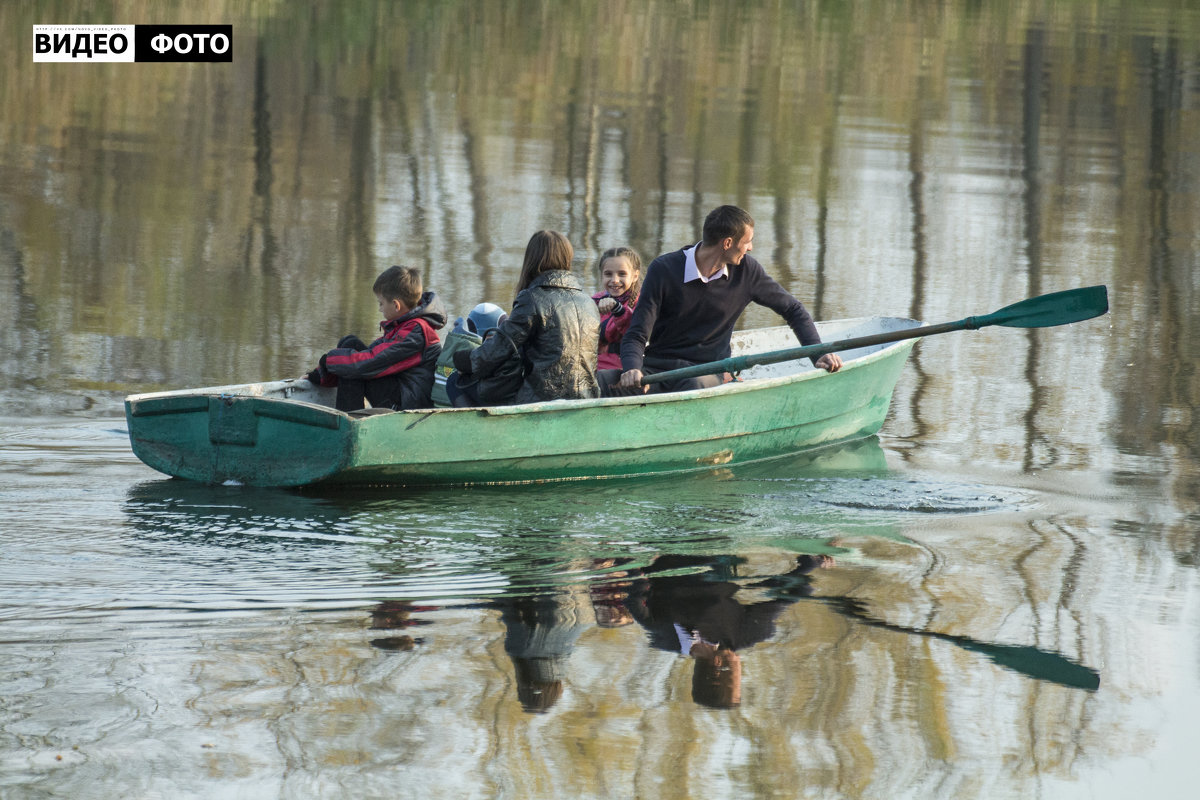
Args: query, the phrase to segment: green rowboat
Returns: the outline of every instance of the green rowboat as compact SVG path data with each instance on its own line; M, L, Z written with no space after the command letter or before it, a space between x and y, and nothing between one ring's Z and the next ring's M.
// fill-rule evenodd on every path
M196 481L274 487L353 485L431 486L583 480L705 470L771 458L869 436L881 428L901 369L916 339L843 351L844 367L836 374L814 369L807 360L748 367L734 383L690 392L480 408L346 414L333 409L334 391L297 379L127 396L125 406L132 450L144 463L165 474ZM912 329L920 324L906 318L877 317L825 322L818 325L823 342ZM785 326L737 332L732 342L733 356L768 352L796 345L791 329Z

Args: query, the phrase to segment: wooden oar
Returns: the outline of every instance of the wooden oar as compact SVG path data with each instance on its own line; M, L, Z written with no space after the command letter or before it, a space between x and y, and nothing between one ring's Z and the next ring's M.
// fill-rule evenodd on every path
M753 366L807 358L815 361L821 356L831 352L854 349L961 330L970 330L990 326L1037 328L1059 326L1097 317L1108 311L1107 289L1103 284L1033 297L1010 305L986 315L968 317L955 321L755 354L734 357L644 376L642 381L644 385L725 372L736 373Z

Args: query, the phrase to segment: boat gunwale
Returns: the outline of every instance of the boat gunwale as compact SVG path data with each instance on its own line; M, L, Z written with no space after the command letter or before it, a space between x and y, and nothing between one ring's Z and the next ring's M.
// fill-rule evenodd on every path
M820 368L811 367L781 375L730 381L717 386L677 392L665 392L626 396L552 400L512 405L428 408L391 411L370 415L357 416L311 400L289 397L289 387L307 379L302 377L189 389L135 394L126 397L125 402L132 415L137 416L136 404L146 401L190 396L201 397L234 397L303 405L348 418L357 423L378 419L403 419L424 418L434 415L471 413L486 416L499 416L677 402L756 391L833 375ZM846 361L842 370L854 369L890 355L894 349L912 347L920 337L878 345L873 351ZM920 322L907 318L878 316L828 321L832 323L866 323L883 319L911 323L908 327L918 327ZM770 332L778 330L791 330L786 325L749 329L745 332ZM249 387L262 387L261 391L243 394ZM295 388L291 393L310 390Z

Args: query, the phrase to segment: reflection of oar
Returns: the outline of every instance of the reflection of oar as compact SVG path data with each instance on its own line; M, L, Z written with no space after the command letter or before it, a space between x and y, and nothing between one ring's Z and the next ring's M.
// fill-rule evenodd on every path
M1055 653L1029 646L1005 645L977 641L968 637L958 636L887 623L867 613L861 600L843 597L812 597L827 604L840 613L874 627L943 640L968 650L980 653L999 665L1033 678L1047 681L1073 688L1096 691L1100 684L1100 676L1098 672Z
M756 354L734 357L644 376L642 381L644 385L725 372L736 373L753 366L807 358L814 360L827 353L877 345L949 332L993 326L1036 328L1059 326L1100 316L1108 311L1107 289L1103 284L1037 296L1018 302L986 315L967 317L957 321L894 331Z

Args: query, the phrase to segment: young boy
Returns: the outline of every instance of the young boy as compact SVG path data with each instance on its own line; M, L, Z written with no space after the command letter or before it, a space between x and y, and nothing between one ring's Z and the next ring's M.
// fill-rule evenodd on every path
M391 266L378 277L372 287L384 319L381 325L384 334L369 345L352 335L341 338L337 347L321 357L319 366L306 376L312 383L337 387L336 409L348 412L364 408L364 399L374 408L398 410L432 408L431 391L434 379L434 368L442 348L436 330L445 326L446 314L435 293L424 291L419 271L411 267Z

